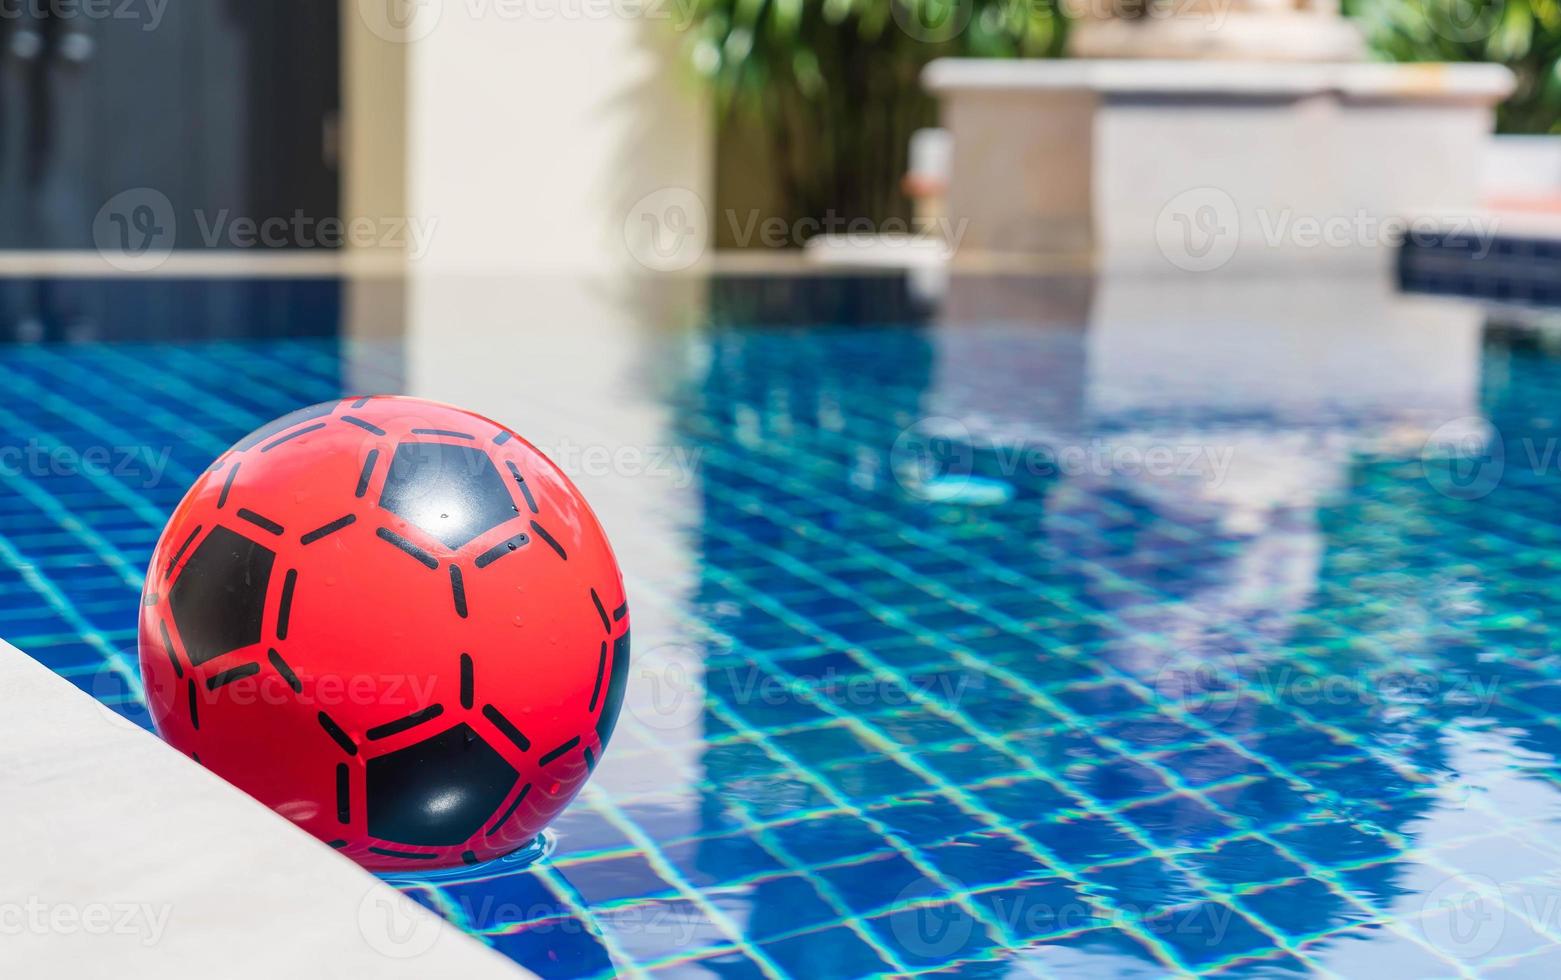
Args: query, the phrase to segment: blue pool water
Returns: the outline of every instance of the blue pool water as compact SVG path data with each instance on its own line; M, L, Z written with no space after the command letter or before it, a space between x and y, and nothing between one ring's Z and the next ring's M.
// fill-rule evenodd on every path
M1561 344L1543 333L1434 304L1391 307L1394 327L1351 323L1316 344L1284 323L1189 324L1151 303L1146 331L1110 297L1032 317L928 313L894 281L821 285L717 283L695 329L647 331L622 384L653 409L670 478L632 485L656 531L614 526L636 615L636 668L620 732L590 788L552 829L546 858L396 882L414 898L543 976L674 975L837 977L932 972L968 975L1561 975L1561 642L1551 620L1561 575ZM136 594L156 534L189 482L239 435L285 411L363 389L398 390L419 378L416 355L392 340L343 341L329 315L293 337L248 293L230 339L102 339L155 319L156 303L103 304L91 329L0 346L0 574L0 634L137 722L148 724L135 675ZM613 428L613 405L592 405L591 425Z

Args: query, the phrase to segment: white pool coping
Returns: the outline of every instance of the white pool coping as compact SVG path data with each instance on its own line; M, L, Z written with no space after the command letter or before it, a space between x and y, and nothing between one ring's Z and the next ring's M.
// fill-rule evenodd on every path
M260 804L117 715L9 644L0 641L0 713L7 741L0 758L0 844L6 851L4 879L0 881L0 976L172 980L222 978L459 978L469 980L527 977L531 974L406 898Z
M1304 96L1331 92L1357 99L1383 98L1492 103L1510 95L1516 79L1503 65L1472 63L1398 64L1380 63L1293 63L1208 60L1044 59L971 59L947 58L931 61L921 74L924 85L935 94L963 91L1081 91L1120 95L1204 96L1242 99Z

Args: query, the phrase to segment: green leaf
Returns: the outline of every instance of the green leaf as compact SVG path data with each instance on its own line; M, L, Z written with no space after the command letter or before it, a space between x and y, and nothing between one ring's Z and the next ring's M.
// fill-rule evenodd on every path
M772 0L770 20L774 34L773 40L783 47L789 47L798 37L803 17L803 0Z

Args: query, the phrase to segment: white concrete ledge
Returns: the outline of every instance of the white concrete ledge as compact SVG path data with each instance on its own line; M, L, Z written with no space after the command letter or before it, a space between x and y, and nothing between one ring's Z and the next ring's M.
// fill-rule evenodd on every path
M128 269L113 265L99 252L80 250L0 250L0 276L111 279L183 278L332 278L348 276L381 278L405 274L408 268L404 259L389 253L351 250L199 250L194 249L171 252L163 261L145 268Z
M1495 65L1033 59L933 61L923 79L938 98L953 147L947 198L949 220L963 225L960 253L1089 255L1102 267L1210 270L1226 267L1277 269L1301 261L1342 267L1390 262L1399 225L1419 215L1476 207L1495 104L1512 90L1513 75Z
M1438 101L1493 103L1510 95L1516 79L1505 66L1490 64L1299 63L1179 60L1039 59L937 59L923 69L922 83L935 94L972 90L1037 92L1083 91L1111 95L1207 96L1241 99L1296 97L1329 93L1351 98L1408 98Z
M11 646L0 641L0 711L7 743L0 757L0 846L5 848L5 875L0 884L0 976L168 980L223 978L455 977L482 980L531 976L504 957L447 924L244 794L116 715Z

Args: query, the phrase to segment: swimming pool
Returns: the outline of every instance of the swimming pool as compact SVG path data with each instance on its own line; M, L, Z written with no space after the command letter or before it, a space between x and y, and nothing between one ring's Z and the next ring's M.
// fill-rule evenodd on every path
M432 313L414 296L407 333L347 330L340 284L104 285L87 327L30 327L0 350L0 421L9 435L0 481L0 635L142 725L134 651L136 589L165 516L210 459L251 428L293 408L372 388L491 404L577 476L616 541L637 618L633 687L613 745L591 785L553 829L546 858L395 881L415 899L543 976L684 975L826 977L940 971L972 975L1340 974L1554 976L1561 967L1561 665L1548 611L1561 592L1561 346L1551 334L1452 302L1380 291L1168 293L1165 286L1010 280L957 285L937 303L900 279L716 280L694 300L626 314L611 344L578 319L461 333L459 310ZM148 335L170 307L223 329Z

